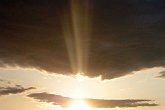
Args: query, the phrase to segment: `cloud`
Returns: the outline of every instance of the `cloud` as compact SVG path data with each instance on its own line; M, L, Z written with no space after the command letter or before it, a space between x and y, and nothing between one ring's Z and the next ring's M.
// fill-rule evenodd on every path
M84 100L84 101L94 108L107 108L124 107L130 107L147 106L158 106L157 104L153 103L148 103L152 101L152 100L135 99L131 99L119 100L110 100L96 99L92 99L86 98L82 100ZM64 97L59 95L51 94L45 92L41 93L33 93L27 96L35 99L36 99L41 102L45 102L54 104L55 105L60 105L62 107L68 107L70 102L78 100L81 100L79 99Z
M8 86L6 87L7 86L4 87L0 86L0 96L5 95L15 94L22 93L29 90L35 89L37 88L33 87L25 88L20 85L9 86L10 83L10 85L13 84L12 82L1 79L0 80L0 84L3 83L1 82L6 83L6 81ZM3 85L4 85L5 84L3 84Z
M160 78L163 78L164 80L165 76L165 71L163 71L158 74L160 75L156 77Z
M15 86L17 87L0 87L0 96L3 95L15 94L22 93L29 90L34 89L36 89L34 87L24 88L20 86Z
M89 14L90 16L88 23L91 26L85 25L85 15L81 9L88 9L83 3L79 6L80 10L74 15L77 20L76 27L74 31L71 27L76 26L71 22L68 1L66 0L48 0L44 1L38 0L35 1L31 0L28 1L24 0L10 1L2 0L0 4L0 66L4 67L6 65L15 66L19 66L27 68L36 68L40 70L44 70L51 73L61 74L66 75L75 74L73 67L80 68L86 73L83 74L91 77L102 76L102 79L112 79L130 74L134 71L137 71L145 68L160 67L165 67L165 34L164 30L165 26L165 0L96 0L91 0L91 4L88 8L90 8ZM80 39L76 40L73 38L75 30L79 32ZM85 64L85 68L80 67ZM81 20L78 16L82 16ZM64 20L62 17L66 16ZM86 41L85 39L89 37Z

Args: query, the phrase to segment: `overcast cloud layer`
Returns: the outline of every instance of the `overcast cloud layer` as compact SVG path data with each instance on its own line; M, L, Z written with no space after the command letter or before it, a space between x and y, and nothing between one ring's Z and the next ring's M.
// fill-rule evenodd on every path
M90 41L86 42L83 42L83 45L89 45L88 62L87 68L85 71L85 75L92 77L101 75L103 79L110 79L126 75L138 70L145 68L160 66L165 67L165 13L165 0L90 0L90 29ZM68 0L5 0L1 0L0 3L0 66L8 65L13 66L30 67L48 71L49 72L68 75L73 73L67 50L67 45L65 42L65 33L63 29L66 28L64 24L72 24L67 26L71 28L73 24L67 20L61 20L65 15L69 15L69 4ZM85 9L86 5L80 5L80 9ZM70 42L75 42L69 36ZM83 29L88 27L82 26Z
M147 106L158 106L158 105L154 103L150 103L151 101L151 100L135 99L131 100L133 99L119 100L111 100L95 99L83 99L84 101L94 108L107 108L124 107L130 107ZM41 102L53 103L55 105L60 105L62 107L67 107L70 105L68 104L72 102L73 101L77 101L81 99L77 99L65 97L59 95L51 94L43 92L44 93L34 93L27 96L31 97L35 99L39 99L37 100Z

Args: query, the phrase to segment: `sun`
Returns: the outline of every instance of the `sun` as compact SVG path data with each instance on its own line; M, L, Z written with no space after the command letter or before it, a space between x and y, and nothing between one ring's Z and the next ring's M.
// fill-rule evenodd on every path
M91 110L91 108L85 101L81 100L75 100L77 101L72 101L69 105L69 110Z

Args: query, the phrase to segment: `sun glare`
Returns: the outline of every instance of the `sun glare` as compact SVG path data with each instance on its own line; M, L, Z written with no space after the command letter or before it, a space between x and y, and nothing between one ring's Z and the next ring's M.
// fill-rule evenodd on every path
M77 80L80 81L84 81L85 79L85 77L80 74L77 74L76 77Z
M91 108L85 101L81 100L76 100L78 101L74 101L69 104L69 110L91 110Z

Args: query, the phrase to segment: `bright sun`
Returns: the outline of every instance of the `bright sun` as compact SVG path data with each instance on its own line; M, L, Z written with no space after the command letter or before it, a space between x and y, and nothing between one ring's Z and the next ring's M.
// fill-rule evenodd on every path
M81 100L76 100L78 101L74 101L69 104L69 110L91 110L91 108L85 101Z

